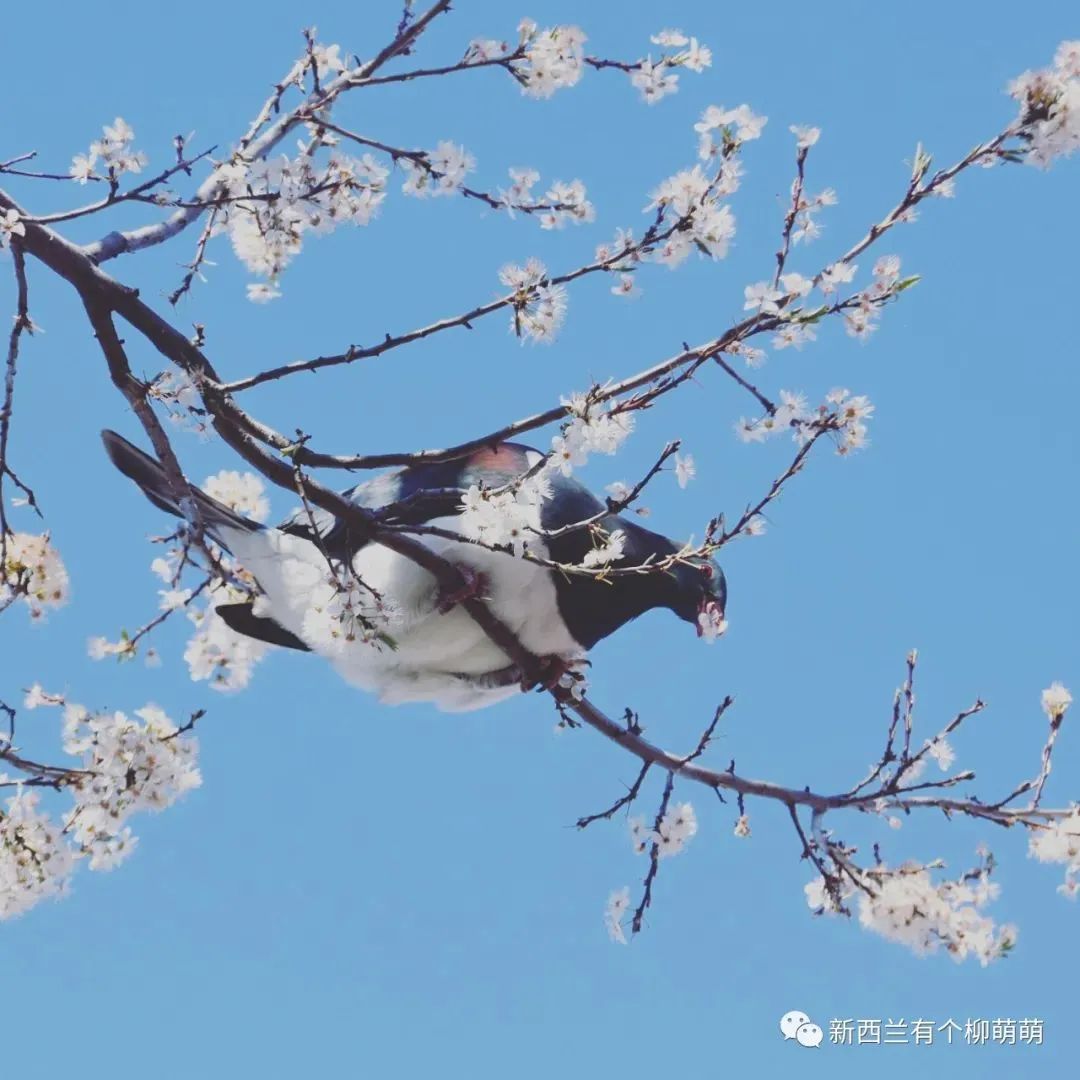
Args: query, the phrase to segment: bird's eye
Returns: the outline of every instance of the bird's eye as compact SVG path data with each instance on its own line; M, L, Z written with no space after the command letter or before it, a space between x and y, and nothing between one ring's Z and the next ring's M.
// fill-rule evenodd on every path
M706 564L702 566L701 570L704 576L708 580L712 580L714 572L712 565Z

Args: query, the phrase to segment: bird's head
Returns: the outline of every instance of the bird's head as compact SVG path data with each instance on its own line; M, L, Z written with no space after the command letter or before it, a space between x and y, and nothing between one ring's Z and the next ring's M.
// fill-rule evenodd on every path
M704 636L710 640L724 633L727 627L725 616L727 600L726 579L719 565L712 558L692 558L676 565L673 571L675 582L675 600L671 607L679 617L696 625L698 636Z

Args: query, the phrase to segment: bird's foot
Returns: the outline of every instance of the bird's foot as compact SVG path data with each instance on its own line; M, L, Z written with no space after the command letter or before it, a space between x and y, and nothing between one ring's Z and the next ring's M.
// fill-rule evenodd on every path
M464 580L460 588L449 590L440 587L436 601L439 614L446 614L465 601L476 598L485 598L487 594L488 581L485 575L464 564L454 564Z
M537 669L530 675L523 676L521 686L523 691L534 689L549 691L562 687L569 690L575 696L579 697L584 693L585 677L582 668L591 663L585 658L569 658L557 655L540 657Z

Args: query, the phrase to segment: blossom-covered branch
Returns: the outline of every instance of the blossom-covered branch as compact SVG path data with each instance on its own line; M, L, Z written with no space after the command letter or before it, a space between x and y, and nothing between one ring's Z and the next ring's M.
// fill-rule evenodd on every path
M334 658L343 650L393 648L395 606L358 572L351 547L327 543L320 522L336 521L351 543L374 543L423 569L435 580L440 611L459 606L507 659L506 682L548 692L564 724L587 724L641 762L627 794L578 825L609 819L644 797L650 773L666 774L656 811L630 822L634 848L649 857L640 898L631 915L629 889L613 893L605 919L616 940L641 929L655 896L663 859L684 851L700 827L692 803L675 801L676 788L689 781L736 799L736 835L751 835L746 800L761 798L786 806L803 856L818 872L808 894L814 909L839 913L855 907L866 926L925 952L940 947L985 961L1010 949L1016 932L994 927L980 910L992 897L992 858L953 882L936 879L937 864L888 866L877 850L869 864L832 829L840 810L894 819L925 809L1026 829L1036 858L1066 863L1066 892L1075 893L1080 872L1078 810L1042 806L1058 733L1071 698L1057 683L1043 695L1051 725L1036 772L996 803L957 793L975 774L952 771L952 736L983 707L979 701L918 745L914 717L914 655L890 719L883 752L862 781L835 795L753 778L703 760L731 698L718 707L691 753L679 757L647 740L635 713L617 723L592 702L583 662L534 654L484 595L482 585L430 540L450 540L569 577L603 580L666 575L707 560L733 540L763 533L766 511L804 470L815 445L831 440L841 455L863 448L874 406L865 396L837 387L818 404L747 373L764 362L763 334L773 350L808 346L825 320L841 321L852 337L865 340L914 281L891 254L880 255L858 285L856 260L932 196L950 197L955 179L971 167L1023 162L1044 165L1080 146L1080 45L1063 45L1051 69L1022 77L1013 87L1020 115L995 136L937 173L920 146L901 199L842 254L805 275L789 270L792 253L815 240L836 191L808 192L807 159L819 129L795 126L795 175L767 278L743 287L743 317L695 347L635 365L639 370L447 448L347 455L324 452L307 431L288 436L237 402L240 393L306 372L351 365L503 313L522 342L553 342L567 316L570 288L607 274L617 303L640 291L639 282L657 266L674 271L691 257L724 259L737 229L731 202L742 182L742 156L767 123L748 106L706 108L695 128L698 162L661 180L648 195L644 230L623 229L557 274L533 257L500 268L498 295L481 294L468 310L335 353L223 377L199 329L191 339L102 264L170 241L201 220L198 243L171 303L187 296L219 234L256 279L247 288L252 301L276 301L284 272L311 237L346 224L369 225L388 196L391 168L401 171L405 196L461 195L492 208L525 213L550 229L593 221L594 209L581 182L552 182L540 196L536 169L510 169L510 185L496 192L465 183L476 161L451 138L421 150L364 134L334 112L350 92L480 70L508 73L525 94L539 100L576 85L588 70L622 74L650 107L676 91L680 74L709 67L710 49L677 29L655 34L647 56L624 61L588 55L580 28L522 22L515 42L472 40L455 62L395 71L450 4L440 0L414 18L409 7L386 45L369 60L348 59L308 29L303 53L273 90L231 152L218 161L174 143L175 160L151 178L126 186L150 164L119 117L72 163L67 179L109 186L103 200L50 214L34 214L0 191L0 240L12 248L18 295L0 418L0 496L4 476L23 487L6 461L20 336L30 330L24 254L74 287L113 382L144 429L165 481L153 500L179 513L183 523L152 567L161 580L160 613L117 642L94 638L92 655L127 657L177 610L196 627L184 654L193 677L220 689L241 689L268 646L231 630L214 608L244 600L257 620L266 602L255 576L217 543L164 418L217 435L254 470L303 504L286 526L309 532L320 555L298 646ZM0 916L63 890L74 858L88 856L92 867L112 865L132 849L126 818L137 808L164 806L197 782L189 724L179 728L151 706L135 716L94 714L32 686L25 704L65 708L65 748L80 761L72 768L36 763L16 747L14 709L0 758L17 772L16 793L0 814ZM637 484L613 484L603 508L548 529L538 523L556 483L577 473L594 454L616 454L632 434L638 413L671 402L708 364L720 370L751 414L734 422L736 437L750 444L789 434L795 443L788 463L765 490L750 496L732 525L716 513L700 541L637 561L625 557L626 533L603 522L630 507L666 472L684 488L695 475L694 458L673 438ZM523 474L490 487L481 482L425 490L374 505L322 483L311 471L443 463L550 425L552 441ZM67 573L48 537L11 531L0 499L2 604L25 599L34 618L67 598ZM144 200L173 210L165 219L79 246L55 227ZM270 511L258 476L220 472L202 486L218 507L262 523ZM169 366L149 382L134 374L120 327L141 337ZM75 795L77 805L56 825L30 788ZM589 536L588 550L573 562L553 557L548 544L574 533ZM699 612L698 630L711 641L727 626L715 602ZM210 161L211 171L188 196L165 187ZM420 501L454 513L460 532L415 514ZM64 174L20 171L25 154L0 166L11 175L43 183ZM293 133L301 135L296 156L272 156ZM922 777L932 761L943 775Z

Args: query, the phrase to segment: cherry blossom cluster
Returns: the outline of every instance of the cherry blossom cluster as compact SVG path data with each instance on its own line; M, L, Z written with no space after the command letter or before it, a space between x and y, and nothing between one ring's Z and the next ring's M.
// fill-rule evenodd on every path
M227 231L237 258L253 273L268 280L249 286L249 298L261 302L278 297L277 282L284 269L301 250L305 233L324 234L344 223L367 225L385 198L389 170L368 153L357 159L334 151L322 167L311 154L301 152L294 160L283 155L276 159L246 162L238 157L218 167L215 176L226 196L217 212L214 232Z
M1058 889L1062 895L1075 900L1080 894L1080 807L1074 807L1071 815L1049 823L1043 828L1032 830L1029 837L1029 855L1041 862L1065 864L1065 879Z
M255 665L268 653L268 645L233 631L214 611L219 604L249 602L257 589L255 579L216 545L206 545L212 561L211 573L198 592L206 594L205 604L195 603L196 592L178 585L186 566L194 565L188 545L177 546L152 561L151 570L167 587L159 590L160 615L134 634L124 631L115 642L99 636L90 639L87 650L92 659L101 660L112 656L124 661L135 657L144 635L176 611L185 611L194 629L185 647L184 658L193 681L207 681L212 688L223 692L243 689L250 681ZM223 470L206 478L201 489L229 508L257 522L264 522L271 510L262 481L252 473ZM147 663L157 664L156 650L147 650Z
M632 85L640 92L641 98L645 103L652 105L678 90L678 76L677 69L681 67L699 74L710 66L712 61L711 50L698 42L697 38L689 37L678 30L664 30L650 38L652 43L674 52L662 54L655 63L650 55L629 72Z
M531 19L523 19L519 26L519 42L524 58L513 63L511 70L520 83L524 93L535 98L550 98L556 91L576 85L580 80L584 71L585 62L584 45L587 37L577 26L558 26L542 29Z
M514 290L512 309L511 330L523 341L551 343L565 318L567 297L564 285L551 283L545 265L536 258L530 258L523 267L509 263L499 270L499 280L506 286Z
M672 781L669 777L659 811L651 827L642 815L629 820L631 843L636 854L649 854L650 866L645 879L643 897L631 920L629 929L635 934L640 931L645 910L651 903L653 885L662 859L682 853L698 830L696 815L691 802L671 804ZM630 909L630 891L627 885L609 895L603 919L611 941L626 945L626 918ZM636 797L645 774L644 769L630 792L611 809L597 817L608 817L618 808L629 803ZM580 828L596 817L579 821Z
M735 427L737 435L742 442L759 442L790 430L797 442L805 442L824 425L837 432L840 438L839 452L843 455L866 446L867 429L865 421L872 416L875 407L865 395L851 395L847 389L835 389L828 394L824 403L812 412L804 394L781 389L779 396L780 404L758 419L740 418Z
M254 473L231 470L221 470L205 479L201 486L202 490L212 498L238 513L258 523L264 523L270 515L270 504L266 495L264 482Z
M67 705L64 710L64 751L82 759L81 776L72 786L76 805L67 818L65 828L92 869L111 869L131 853L136 841L125 821L135 812L164 809L202 782L197 765L197 742L190 736L180 736L177 727L159 707L150 704L134 712L135 720L122 713L91 713L81 705Z
M823 228L818 218L820 211L837 204L838 199L835 190L831 188L826 188L813 195L799 195L796 204L796 210L791 237L792 244L809 243L821 236Z
M595 217L595 208L588 199L585 186L581 180L576 179L570 182L555 181L540 198L532 190L540 181L540 173L534 169L524 168L509 168L511 183L509 187L500 193L500 200L512 214L515 210L531 211L546 206L539 216L541 227L547 230L560 229L568 223L579 224L591 222Z
M67 570L48 533L38 535L19 532L5 534L0 551L0 611L16 601L22 601L27 607L32 620L41 621L49 610L61 607L70 600L70 585Z
M729 157L724 160L715 178L710 179L699 164L668 178L651 193L651 200L645 208L673 212L680 225L668 231L664 239L652 252L643 252L641 256L672 269L680 266L693 251L715 260L725 258L736 230L736 221L730 207L720 201L738 190L740 175L738 158Z
M21 790L5 801L4 809L0 814L0 920L21 914L42 900L64 895L77 856L64 837L62 827L40 808L40 794L31 790Z
M618 283L610 291L617 296L629 297L641 294L632 275L642 262L651 261L674 270L694 251L713 260L726 257L736 230L736 219L724 200L739 189L742 168L736 153L744 142L758 138L766 121L744 105L730 111L711 106L697 127L702 138L701 155L704 160L720 159L714 176L709 176L700 164L664 179L651 193L645 212L656 211L658 220L641 241L635 242L631 230L619 229L613 242L597 245L596 254L597 266L620 275ZM533 258L523 267L508 265L499 273L502 281L516 290L512 328L523 340L552 342L565 317L565 291L560 283L552 283L543 264ZM578 183L553 186L545 197L558 202L562 209L548 212L540 222L546 227L557 227L565 220L592 220L593 210ZM528 198L536 174L512 171L514 198ZM661 232L659 223L670 221Z
M355 647L394 648L394 626L400 622L401 614L392 603L376 593L351 571L329 565L311 594L312 600L304 615L301 636L318 654L332 658L339 658Z
M507 547L519 558L529 546L530 539L540 532L540 504L551 497L550 479L542 472L521 481L510 489L493 490L472 484L464 493L461 505L460 527L462 535L494 547Z
M70 169L70 176L81 184L85 184L90 180L105 180L114 185L124 173L140 173L149 162L145 153L133 150L134 132L122 117L117 117L112 124L104 126L102 137L91 143L88 153L74 156Z
M138 811L165 809L202 782L197 765L197 742L187 733L197 716L184 729L178 728L160 708L150 704L135 712L135 720L120 712L92 712L57 695L49 694L36 685L27 694L26 707L62 706L64 750L79 759L79 765L69 770L40 766L3 752L0 758L13 761L30 778L22 781L0 774L0 784L17 788L0 811L0 920L20 914L44 899L66 894L76 863L85 857L91 870L111 869L132 853L137 841L127 822ZM41 798L33 783L45 784L73 796L73 806L56 821L41 805Z
M563 425L559 435L553 436L551 444L551 464L565 476L570 476L575 468L584 465L592 453L614 455L634 430L635 420L632 412L596 404L596 399L603 391L603 386L586 393L576 393L561 399L571 419Z
M199 393L190 377L182 372L173 370L164 372L151 382L148 387L148 395L165 409L171 422L183 430L188 430L201 435L207 435L209 431L205 410L201 408Z
M1080 40L1062 42L1057 51L1051 68L1026 72L1010 83L1008 92L1020 105L1020 122L1031 141L1026 155L1028 162L1046 168L1057 158L1069 156L1080 147Z
M234 632L214 610L215 603L233 603L247 600L250 595L220 583L211 591L209 600L205 607L191 606L186 614L195 629L186 645L183 655L193 681L206 681L212 689L223 691L235 691L244 689L250 681L255 666L267 653L269 646L257 640Z
M644 854L655 844L658 857L663 858L682 853L699 828L692 804L684 802L667 807L654 827L649 826L644 817L633 817L628 824L635 853Z
M626 540L625 530L619 529L608 531L597 525L591 527L593 547L585 554L582 560L582 565L589 568L594 568L607 566L619 560L623 557Z
M900 258L894 255L887 255L878 259L873 266L873 283L855 298L855 306L845 313L845 324L848 335L864 341L877 327L883 303L894 296L913 279L902 281L900 275Z
M910 863L891 868L884 864L861 870L839 855L846 876L838 894L821 878L805 886L808 905L818 913L838 913L843 902L855 895L859 921L864 928L907 947L920 956L944 950L958 962L972 956L984 966L1012 950L1017 938L1017 928L1011 924L997 925L982 909L999 895L1000 886L989 879L995 864L986 852L980 865L955 880L937 880L932 872L943 865Z
M464 184L466 176L476 168L475 158L462 147L447 141L441 141L433 151L425 154L401 158L399 164L406 176L402 189L405 194L420 197L457 194Z

